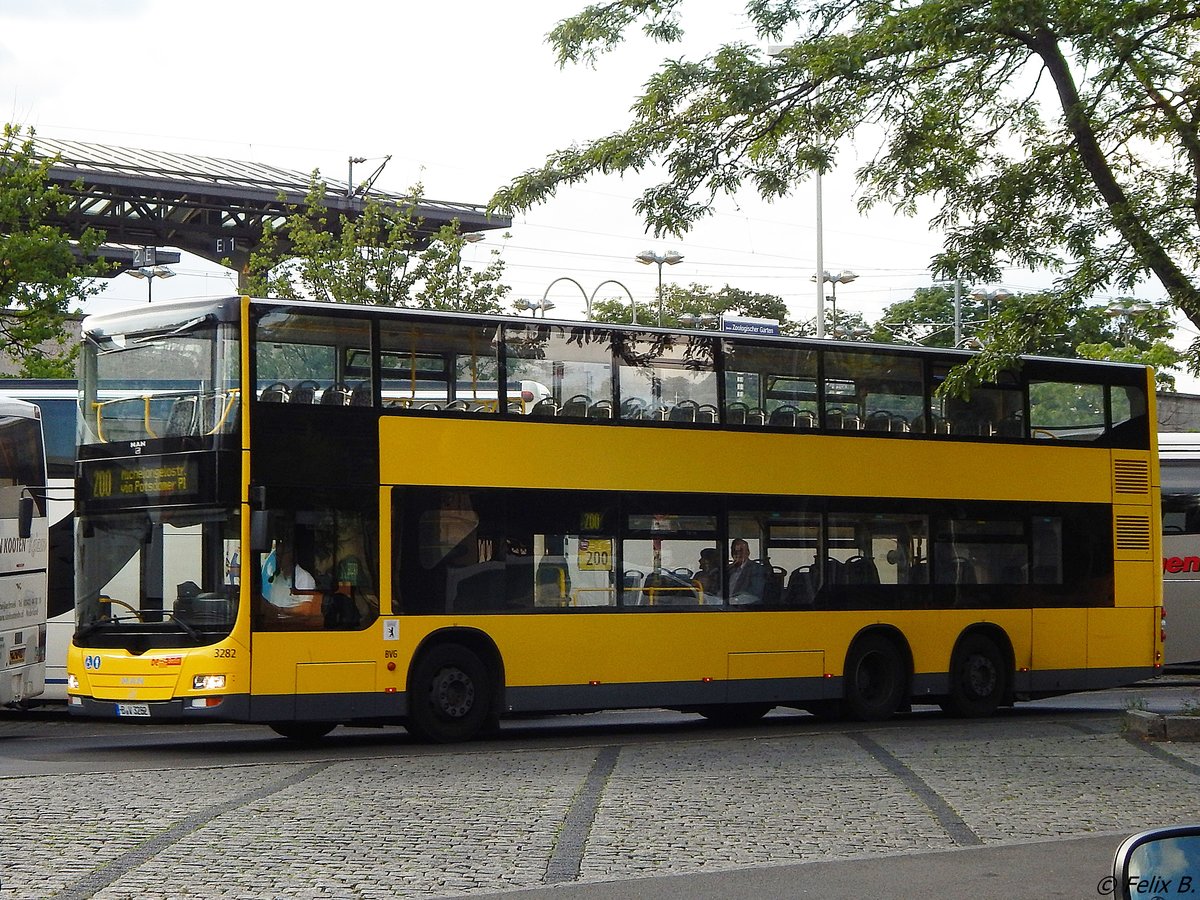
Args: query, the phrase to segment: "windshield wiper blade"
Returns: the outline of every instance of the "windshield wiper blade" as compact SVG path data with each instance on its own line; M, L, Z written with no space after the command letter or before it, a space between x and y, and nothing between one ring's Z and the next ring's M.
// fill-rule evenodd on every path
M201 639L199 632L175 613L167 610L163 610L163 614L175 622L195 641L199 643Z

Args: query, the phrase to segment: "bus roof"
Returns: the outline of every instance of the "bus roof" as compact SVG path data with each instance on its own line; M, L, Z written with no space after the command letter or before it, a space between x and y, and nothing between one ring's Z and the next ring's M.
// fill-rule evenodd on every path
M1195 454L1200 455L1200 433L1159 433L1158 440L1160 455L1186 455Z
M41 415L40 409L35 404L0 393L0 415L39 419Z
M630 333L696 334L717 337L737 338L742 341L764 342L826 349L843 345L847 350L900 352L945 358L952 357L965 361L978 354L969 350L859 341L840 341L783 335L750 335L639 324L635 325L548 318L521 318L513 314L487 314L401 307L387 307L359 304L335 304L313 301L267 298L250 298L254 304L301 309L319 313L336 310L339 315L355 312L392 317L414 317L479 325L491 323L513 325L527 324L572 327L589 326ZM120 333L132 324L138 331L170 326L188 317L211 315L222 321L232 321L236 318L241 299L238 295L177 300L115 312L89 315L82 322L83 335ZM1143 373L1148 367L1139 364L1098 360L1028 355L1020 358L1090 368L1138 370Z

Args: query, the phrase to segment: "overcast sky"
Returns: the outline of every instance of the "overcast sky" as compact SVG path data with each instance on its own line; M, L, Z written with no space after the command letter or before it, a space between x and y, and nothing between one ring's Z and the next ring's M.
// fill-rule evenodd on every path
M638 88L666 55L697 56L730 39L754 41L735 0L691 3L684 48L656 46L636 36L593 68L558 69L544 36L559 19L583 6L583 0L433 3L289 0L0 0L0 98L7 120L35 127L41 136L256 161L345 180L348 156L368 157L356 179L392 155L376 186L399 192L420 181L431 199L483 204L516 174L540 164L549 152L622 128ZM782 295L795 317L813 316L816 233L813 185L804 183L787 199L766 205L749 194L722 202L717 214L682 239L653 239L630 208L644 181L604 179L562 192L559 198L516 218L507 241L496 232L465 250L464 260L484 264L495 247L502 251L514 297L539 299L556 278L569 275L584 288L560 281L548 294L558 306L553 315L582 316L584 294L615 278L648 304L655 294L656 272L632 259L641 249L680 250L685 260L664 270L664 278ZM894 217L885 210L857 216L852 171L870 148L839 147L839 170L824 179L824 260L827 271L854 270L860 278L838 288L838 305L875 320L883 308L929 283L928 262L941 243L921 221ZM155 298L222 294L234 291L233 274L186 255L175 278L155 284ZM123 274L90 307L94 312L145 300L146 284ZM1002 286L1015 290L1035 289L1046 280L1014 271ZM611 284L599 297L622 295Z

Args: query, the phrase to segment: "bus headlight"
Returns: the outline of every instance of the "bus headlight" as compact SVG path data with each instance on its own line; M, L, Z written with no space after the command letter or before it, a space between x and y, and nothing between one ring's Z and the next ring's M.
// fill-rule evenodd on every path
M222 674L218 675L196 675L193 679L193 690L205 691L218 690L223 690L226 685L226 676Z
M79 687L79 679L74 673L68 673L67 680L67 686L69 690L77 690Z

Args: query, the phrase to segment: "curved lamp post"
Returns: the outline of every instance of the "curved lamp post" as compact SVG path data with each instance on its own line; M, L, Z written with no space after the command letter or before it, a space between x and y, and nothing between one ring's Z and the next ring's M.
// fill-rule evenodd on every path
M591 322L592 316L592 309L595 298L600 289L607 284L615 284L624 290L630 299L632 315L632 324L637 325L637 306L633 294L628 287L619 281L612 279L608 279L599 283L588 299L587 302L587 320Z
M677 251L673 250L668 251L664 254L658 254L651 250L645 250L633 258L646 265L656 264L658 269L658 285L657 292L658 314L658 326L662 325L663 306L662 283L662 268L663 264L674 265L684 260L684 256Z
M542 304L548 303L547 298L550 291L557 283L565 281L573 284L580 290L588 309L588 317L590 320L590 302L586 291L582 285L576 280L569 276L560 276L552 281L543 292ZM542 306L543 310L547 308L554 308L552 302L549 307Z

